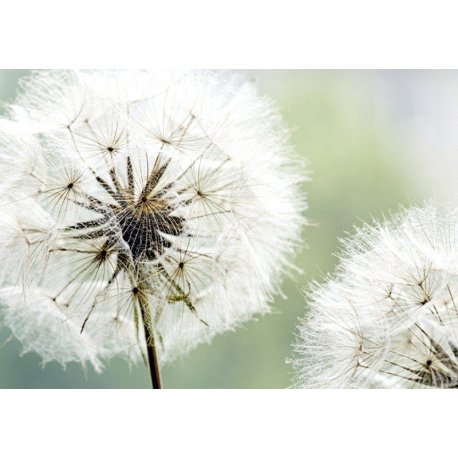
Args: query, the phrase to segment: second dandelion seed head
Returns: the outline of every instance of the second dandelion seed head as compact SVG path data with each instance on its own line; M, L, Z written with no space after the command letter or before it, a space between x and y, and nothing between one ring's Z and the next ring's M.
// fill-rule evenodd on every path
M305 387L357 388L423 387L453 388L458 386L458 281L457 256L458 215L454 209L429 206L406 210L391 220L374 226L368 225L359 230L355 236L347 241L336 274L324 284L314 286L308 293L310 309L306 319L298 326L299 337L296 343L296 357L294 361L297 385Z

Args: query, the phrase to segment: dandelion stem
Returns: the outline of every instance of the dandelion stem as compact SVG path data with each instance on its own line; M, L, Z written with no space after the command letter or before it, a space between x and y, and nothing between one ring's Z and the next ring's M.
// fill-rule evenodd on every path
M148 317L148 313L149 305L140 294L139 302L144 330L145 338L147 349L148 358L152 387L154 389L161 389L162 385L159 362L158 358L157 349L155 342L154 333L150 332L150 328L147 323Z

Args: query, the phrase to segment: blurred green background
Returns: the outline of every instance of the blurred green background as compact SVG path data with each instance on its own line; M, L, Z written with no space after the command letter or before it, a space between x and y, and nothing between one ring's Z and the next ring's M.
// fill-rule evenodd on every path
M406 151L412 145L404 139L413 134L400 128L399 116L407 118L409 114L399 109L401 99L397 91L399 78L396 73L369 71L302 71L243 71L247 76L256 80L261 92L275 100L292 131L292 141L300 154L308 159L312 173L312 180L304 184L303 189L308 196L309 205L308 218L311 223L303 232L303 247L296 260L305 273L283 282L287 300L278 297L274 304L275 313L247 324L242 328L215 338L211 345L202 345L182 359L163 369L164 385L169 388L285 388L291 384L291 368L285 361L290 355L297 318L304 315L306 307L300 288L334 268L339 238L352 231L355 224L397 210L399 205L420 202L429 195L428 190L415 183L414 157ZM33 354L20 356L20 343L11 340L0 348L0 388L145 388L150 386L148 370L140 364L130 370L124 361L112 360L101 375L90 370L85 374L78 364L69 364L65 370L53 363L41 369L39 357ZM5 102L14 100L18 79L28 71L4 70L0 72L0 101ZM10 335L4 328L0 334L0 344Z

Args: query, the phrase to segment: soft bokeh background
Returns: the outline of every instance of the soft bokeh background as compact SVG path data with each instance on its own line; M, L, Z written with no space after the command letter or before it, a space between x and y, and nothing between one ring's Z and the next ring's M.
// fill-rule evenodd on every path
M456 131L458 116L458 72L447 71L244 71L247 77L256 80L262 93L274 99L292 130L292 140L300 154L307 158L313 171L312 180L303 186L309 200L308 218L312 224L304 230L302 248L296 260L305 273L283 283L287 299L277 298L274 304L275 313L248 324L243 328L215 338L211 345L202 345L187 356L162 370L165 386L171 388L285 388L291 384L291 370L285 361L291 354L291 345L298 316L305 315L306 306L300 290L311 281L334 269L339 238L352 231L354 226L397 210L401 204L423 203L424 199L455 200L455 180L458 152L458 138ZM0 362L0 388L145 388L150 386L148 370L140 365L130 369L124 361L112 360L101 375L89 370L86 374L78 364L69 364L65 371L55 363L41 369L39 357L33 354L20 356L20 344L15 341L7 341L9 334L4 328L0 333ZM28 71L4 70L0 72L0 102L12 101L17 90L17 80Z

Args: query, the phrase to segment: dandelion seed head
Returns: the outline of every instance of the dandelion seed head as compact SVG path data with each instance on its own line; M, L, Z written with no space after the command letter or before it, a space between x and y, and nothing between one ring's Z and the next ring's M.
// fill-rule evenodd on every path
M288 133L273 103L258 95L254 87L237 76L215 72L99 71L39 71L22 81L20 95L8 109L7 119L0 122L1 210L6 216L0 223L5 242L0 250L2 284L1 302L4 322L24 345L24 351L36 351L47 361L90 363L100 371L104 360L118 354L136 362L144 352L143 318L158 344L161 361L169 361L216 335L270 310L269 302L279 286L283 270L289 267L303 219L305 204L297 189L304 173L289 144ZM141 310L140 303L148 304L149 310Z
M293 364L296 371L296 383L298 387L364 388L450 388L458 386L458 277L456 266L458 215L454 209L429 204L423 208L413 208L402 212L391 220L373 225L367 225L357 231L356 235L344 242L344 247L336 273L325 282L311 287L307 294L309 306L307 317L299 324Z

